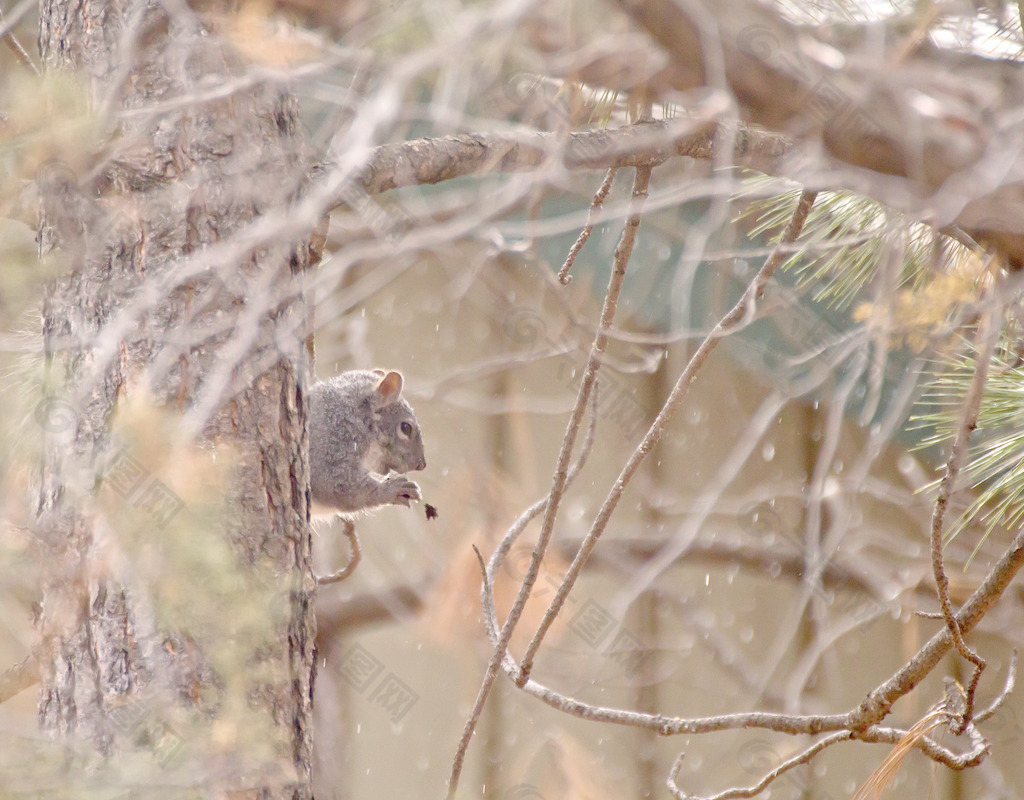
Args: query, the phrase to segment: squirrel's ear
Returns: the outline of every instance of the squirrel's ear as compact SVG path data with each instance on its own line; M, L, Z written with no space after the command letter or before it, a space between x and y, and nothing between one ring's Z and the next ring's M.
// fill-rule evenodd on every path
M393 403L399 399L403 385L403 376L394 370L385 374L376 389L377 399L380 405L385 405Z
M385 370L378 368L376 368L372 370L373 373L383 378L387 374Z

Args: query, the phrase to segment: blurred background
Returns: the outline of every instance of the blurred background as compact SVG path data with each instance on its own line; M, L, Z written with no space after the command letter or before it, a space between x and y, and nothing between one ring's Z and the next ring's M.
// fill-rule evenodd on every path
M942 624L917 613L938 610L927 543L935 488L946 451L935 412L936 365L963 328L948 322L968 290L947 280L971 255L944 241L943 263L921 257L921 226L874 202L829 192L804 237L822 248L789 261L754 317L713 353L663 438L634 479L539 655L533 679L587 703L687 718L746 711L843 714L914 655ZM333 213L323 261L304 288L315 305L315 377L377 367L401 370L426 443L427 470L413 475L438 517L428 520L423 506L382 508L356 520L363 559L352 578L319 591L315 725L317 798L440 797L491 651L481 618L478 549L487 557L522 511L546 494L594 334L622 227L633 171L622 168L565 287L554 278L584 224L604 173L554 166L537 172L472 176L369 196ZM396 2L297 2L216 7L219 29L262 75L285 76L298 99L311 151L327 159L375 146L452 133L614 128L635 118L637 82L656 87L667 62L617 9L571 1L537 5ZM794 185L680 156L657 167L600 377L593 453L563 500L550 552L510 651L520 655L623 465L651 424L694 350L760 269L795 202ZM33 467L39 457L39 431L62 424L40 402L39 312L49 275L37 265L28 178L47 157L70 161L94 121L75 87L36 84L35 10L12 25L21 46L0 51L0 432L2 485L0 671L31 653L38 584L47 570L28 547ZM682 751L678 785L703 796L754 782L808 744L754 729L675 738L568 717L501 681L492 694L469 750L459 798L669 798L664 781ZM126 436L153 459L188 509L172 528L189 547L151 562L144 548L124 550L168 602L158 613L228 638L260 623L228 555L185 530L211 514L221 474L203 460L162 462L175 433L143 414L124 421ZM992 755L978 768L954 774L913 752L901 764L888 796L952 799L1024 797L1024 706L1017 693L986 724ZM889 745L840 744L772 784L771 797L851 797L888 755ZM1024 593L1015 585L969 640L990 661L979 691L983 707L1002 690L1012 650L1024 637ZM963 603L1010 542L1013 528L969 520L946 549L952 597ZM986 37L1007 48L1021 40L1019 20L997 25L997 12L964 8L936 23L936 37L958 33L965 48ZM37 697L31 686L0 703L0 730L12 754L37 747ZM943 677L966 681L964 662L947 657L940 669L894 707L893 724L911 727L942 694ZM499 616L509 613L540 527L535 520L512 549L495 586ZM836 3L807 10L800 22L880 20L911 13L911 5ZM350 553L339 523L318 522L313 531L317 574L343 566ZM182 792L145 775L90 789L98 796ZM47 782L15 769L0 797L45 794ZM191 738L183 723L152 739L173 752ZM186 570L209 570L210 596L180 583ZM655 117L671 117L686 96L652 104ZM912 281L902 281L904 265L925 261ZM1009 382L1021 367L1008 356L1001 362ZM974 497L966 490L954 502L963 511Z

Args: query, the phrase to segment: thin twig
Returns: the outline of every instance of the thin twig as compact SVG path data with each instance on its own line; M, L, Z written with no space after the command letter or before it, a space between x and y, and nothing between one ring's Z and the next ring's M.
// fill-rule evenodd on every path
M910 659L888 679L870 692L858 706L846 713L823 715L798 715L756 711L695 718L682 718L586 704L531 680L523 687L524 691L560 711L589 721L609 723L654 731L664 736L703 733L744 728L759 728L790 734L815 734L832 731L853 730L864 741L896 741L902 732L890 739L879 738L877 723L885 717L895 702L915 688L939 663L952 646L950 631L944 626ZM1020 530L1011 545L956 615L961 631L968 632L974 628L1001 596L1024 564L1024 530ZM925 752L941 762L940 750Z
M492 554L487 565L486 578L492 582L508 553L530 521L543 511L549 496L545 496L527 508L511 526ZM596 435L596 427L598 419L599 381L595 381L590 400L589 423L576 463L570 469L566 479L566 490L570 487L585 464L592 450ZM499 635L493 595L485 584L480 592L484 611L484 620L488 635L493 645L498 645Z
M989 718L998 710L1013 691L1015 683L1015 678L1017 666L1018 651L1015 647L1011 652L1010 660L1007 677L1002 690L999 694L988 707L974 716L974 723L980 724Z
M566 601L569 593L607 524L632 476L663 435L669 421L686 396L696 374L723 337L753 314L768 281L786 258L782 247L798 237L816 196L816 191L804 190L777 247L768 258L736 304L715 326L698 348L677 381L664 405L641 442L630 457L608 494L590 530L559 587L522 659L520 680L523 684L528 677L538 650L547 632Z
M843 731L823 738L801 753L783 762L764 776L757 784L747 787L729 789L705 800L728 800L732 798L748 798L757 795L781 775L797 766L807 763L820 752L833 744L854 738L850 731ZM684 754L681 753L675 762L667 780L669 791L680 800L698 800L698 798L683 791L677 785L678 775L681 768Z
M476 700L463 728L462 735L452 763L452 771L449 777L449 798L452 798L457 788L468 748L488 695L506 658L509 663L504 665L512 675L518 668L508 655L508 643L511 636L510 621L519 619L526 600L519 606L514 605L500 634L495 610L494 595L490 585L509 550L532 519L546 509L554 496L553 491L523 511L511 526L492 556L483 573L483 585L480 590L480 602L488 636L494 645L494 650L476 695ZM595 374L590 397L590 422L578 460L566 474L560 493L569 487L586 462L594 445L594 438L597 427L598 380ZM530 566L539 562L536 548ZM579 427L570 423L569 428L574 433ZM563 450L569 437L567 432L562 444ZM523 591L520 587L517 603ZM528 570L523 585L529 577Z
M322 586L340 581L349 577L354 571L361 559L361 550L353 522L346 518L341 518L344 526L343 533L349 540L350 558L345 567L333 573L317 578L317 585Z
M843 733L864 742L895 744L907 735L907 730L872 724L860 729L850 721L855 713L834 715L806 715L760 712L752 712L693 718L677 718L594 705L561 694L530 680L523 690L558 710L586 721L614 724L652 731L663 736L702 734L730 730L757 728L792 735L815 735L828 732ZM957 754L926 736L915 742L914 746L931 759L952 769L959 770L975 765L984 755L985 741L977 739L974 723L967 729L972 732L972 750L963 754ZM944 629L942 635L949 636Z
M485 566L481 564L483 572L483 584L480 588L480 605L488 637L498 652L500 637L498 629L498 617L495 611L495 597L492 583L509 550L525 529L527 524L546 508L550 497L543 497L523 511L513 523ZM449 779L449 797L453 791L453 782L458 782L466 752L487 698L487 694L498 676L498 670L492 671L489 664L471 711L462 732L462 738L453 760L452 775ZM590 422L579 457L566 476L565 487L569 487L586 462L594 445L594 435L597 429L597 407L598 385L595 380L590 403ZM506 651L500 662L510 676L516 672L517 666ZM474 546L478 559L480 551ZM496 661L493 655L492 664Z
M2 37L9 50L13 53L17 61L23 66L30 68L36 75L41 77L42 73L15 35L12 30L8 30ZM4 15L2 9L0 9L0 24L4 23Z
M986 662L979 654L967 645L957 622L949 595L948 582L943 563L943 530L946 513L960 473L962 462L968 451L971 434L976 426L990 362L1001 330L1003 306L999 305L997 309L990 307L982 313L975 337L976 367L964 400L958 429L951 445L945 472L940 485L931 522L930 539L931 557L938 598L945 623L951 634L954 645L961 656L975 666L968 685L963 715L958 725L953 728L954 734L962 733L972 718L976 689ZM999 291L992 291L991 302L998 303Z
M570 458L587 403L595 382L607 341L607 330L611 327L617 308L617 303L639 226L643 205L647 195L652 167L648 165L636 168L630 210L615 255L614 264L604 302L600 321L576 400L560 450L550 492L544 506L544 517L537 544L513 606L506 620L494 649L472 711L467 721L454 758L448 784L448 799L454 797L467 750L479 718L507 652L509 642L536 581L551 535L560 500L565 489Z
M618 167L612 167L608 171L604 180L594 197L589 210L586 224L571 248L565 260L556 277L561 284L568 285L573 278L567 274L574 264L578 254L592 233L595 223L596 212L600 209L612 186Z
M0 38L6 38L23 18L39 4L33 0L22 0L10 13L5 15L0 10Z

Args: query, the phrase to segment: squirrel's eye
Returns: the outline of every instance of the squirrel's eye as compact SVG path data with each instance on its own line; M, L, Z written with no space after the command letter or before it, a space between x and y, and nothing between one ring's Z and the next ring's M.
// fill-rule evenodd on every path
M411 423L407 421L403 421L400 425L400 429L402 434L407 437L411 437L413 432L413 427Z

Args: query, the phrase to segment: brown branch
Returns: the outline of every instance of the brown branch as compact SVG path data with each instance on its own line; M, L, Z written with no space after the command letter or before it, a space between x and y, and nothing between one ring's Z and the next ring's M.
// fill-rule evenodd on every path
M729 800L733 798L749 798L757 795L781 775L798 766L807 763L821 751L834 744L851 739L853 735L846 730L823 738L799 754L781 763L767 774L754 786L729 789L705 800ZM681 790L677 784L678 777L682 764L684 754L681 753L674 763L667 782L670 792L680 800L701 800Z
M557 460L551 488L544 506L544 515L537 544L516 598L495 645L472 711L467 721L454 758L448 785L448 797L452 798L457 788L465 754L486 700L502 666L512 634L519 621L536 580L551 537L560 501L566 487L570 460L582 419L597 378L608 339L607 332L613 323L620 294L640 223L643 206L647 196L652 167L647 165L636 168L629 211L614 257L614 261L597 331ZM527 679L524 674L514 680L520 685Z
M384 589L361 593L350 598L340 593L330 595L320 594L316 602L317 630L318 639L328 638L338 633L351 634L355 627L402 620L403 615L411 616L423 609L423 599L434 580L426 579L411 585L400 585Z
M952 442L944 474L935 503L930 532L930 550L934 577L942 615L956 649L963 658L975 666L968 687L961 721L954 728L955 733L961 733L970 722L973 714L975 693L986 662L979 654L967 645L956 620L949 594L949 582L944 570L943 559L943 529L946 512L960 473L962 461L968 451L971 434L976 427L989 367L1001 328L1003 308L1000 304L998 310L990 308L983 313L977 329L974 346L977 355L975 370L963 402L958 429ZM999 293L998 290L992 292L993 300L998 301Z
M586 224L571 248L562 266L556 276L558 281L564 285L568 285L573 278L568 274L575 262L576 258L590 236L595 224L596 211L601 207L610 190L618 168L613 166L609 171L594 197L589 210Z
M680 156L750 168L764 174L801 180L806 178L806 160L785 159L798 145L791 137L742 122L679 118L666 121L646 121L614 129L581 131L567 135L547 132L508 134L481 132L387 144L375 148L357 177L326 193L322 203L328 211L349 205L362 192L372 195L398 188L435 184L467 175L535 170L555 162L570 170L607 169L659 164ZM998 187L978 196L956 213L947 213L936 221L944 230L961 229L976 241L1001 248L1015 263L1024 259L1024 193L1014 186ZM882 197L892 206L925 218L933 213L928 197L922 197L920 190L931 184L915 180L903 194L892 192L892 175L880 168L877 179L863 171L855 179L846 173L829 173L829 164L821 163L826 178L834 188L845 188ZM333 170L329 161L311 169L311 181L319 181ZM890 109L884 115L893 119L900 116ZM864 137L855 140L860 147Z
M904 177L904 210L935 208L928 195L943 197L947 218L937 221L990 232L988 237L1018 257L1024 256L1024 194L1008 175L1005 187L987 178L998 150L1005 150L1007 159L1021 147L1021 130L1015 119L1023 100L1019 62L923 46L909 54L902 43L913 33L918 19L898 20L890 24L884 40L894 43L882 58L843 57L841 67L810 56L813 48L847 54L863 53L866 40L879 34L877 26L803 26L792 23L770 8L753 0L720 0L682 4L669 0L617 0L622 10L664 50L672 65L666 72L670 88L685 91L705 86L728 91L737 99L746 121L773 130L801 130L803 140L819 139L836 159L874 173L861 175L860 190L895 202L892 176ZM915 107L904 99L917 91L930 99L929 108ZM722 64L723 75L708 75L704 67L708 60ZM983 98L977 86L992 90Z
M746 114L747 122L721 121L709 103L702 115L571 134L540 132L509 134L475 133L383 145L375 149L355 183L369 195L405 186L432 184L470 174L532 170L556 162L568 169L601 169L659 163L679 155L741 166L806 183L808 165L832 185L875 196L914 215L934 216L937 226L958 225L978 240L1001 248L1016 262L1024 259L1024 190L1017 184L992 181L992 162L1001 148L1009 159L1021 146L1021 130L1014 117L1023 101L1018 63L922 47L909 56L896 44L888 59L850 59L838 70L806 55L809 42L819 41L821 51L858 49L870 33L867 27L802 27L749 0L724 0L705 10L714 21L725 86L704 75L704 37L682 7L668 0L618 0L625 11L664 48L671 61L670 81L660 89L728 88ZM804 158L783 159L799 142L775 131L795 131L811 145ZM932 104L918 108L904 100L910 91L948 106L948 114L936 114ZM330 192L329 207L337 208L352 200L352 185ZM815 158L815 142L819 140L841 164ZM916 22L894 30L890 42L906 42ZM951 85L941 88L933 76L948 73ZM331 170L328 163L313 168L313 178ZM976 87L997 92L995 101ZM854 175L845 165L863 168Z
M697 718L683 718L591 705L562 694L531 680L522 689L558 710L589 721L610 723L656 731L662 735L694 734L742 728L761 728L789 734L817 734L830 731L852 730L862 737L888 714L893 704L916 687L935 667L953 646L949 629L944 626L895 674L867 695L859 706L846 713L827 715L794 715L765 712L749 712ZM961 631L967 633L974 628L997 601L1024 564L1024 530L1021 530L982 583L962 607L956 618Z
M491 663L503 664L510 675L516 673L518 667L507 654L507 642L501 647L492 586L493 578L511 547L532 520L545 510L551 498L550 493L526 509L510 527L483 570L483 578L481 592L481 608L489 638L494 646ZM454 758L452 771L449 781L449 792L453 791L461 770L464 757L490 689L497 673L491 674L490 664L474 707L467 721ZM588 459L594 442L598 415L598 384L596 380L590 398L590 423L577 460L568 473L565 483L566 489L570 486ZM497 658L498 650L502 650L501 658Z
M816 192L804 190L777 247L767 259L737 303L716 325L700 345L678 379L663 407L615 481L581 546L560 585L522 659L520 683L528 678L534 659L547 632L562 608L584 565L595 547L630 480L643 461L659 441L669 421L684 399L697 373L723 337L753 314L755 305L761 298L767 283L785 258L782 248L797 239L816 196Z
M646 121L616 129L592 130L567 135L544 132L513 134L473 133L387 144L374 149L357 180L360 188L371 195L398 188L438 183L462 176L492 172L516 172L534 170L553 161L560 162L566 169L608 169L622 167L654 166L681 155L709 161L728 152L733 163L769 174L776 174L781 159L793 144L788 137L741 124L717 123L709 118L685 117L664 121ZM330 208L341 207L351 200L351 190L345 186L330 203ZM327 162L314 168L313 178L331 170Z

